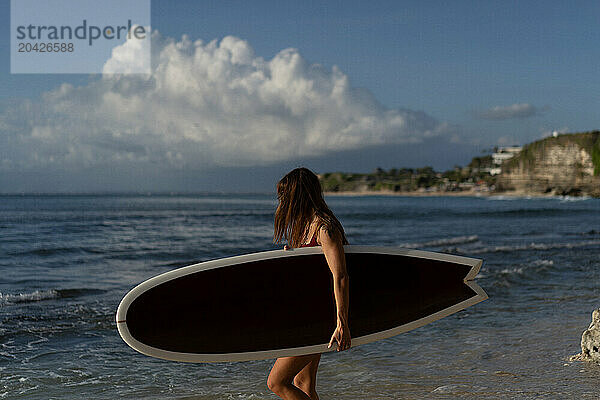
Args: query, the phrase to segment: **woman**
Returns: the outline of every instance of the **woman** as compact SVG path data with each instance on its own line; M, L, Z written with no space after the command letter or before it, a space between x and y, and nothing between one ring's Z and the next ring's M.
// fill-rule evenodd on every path
M277 183L277 192L279 203L275 215L274 241L279 244L284 238L291 247L321 246L325 257L333 277L337 316L337 325L331 337L328 348L337 343L337 351L347 350L351 345L351 340L348 322L349 282L346 269L343 245L347 243L342 226L325 203L318 177L311 171L305 168L298 168L291 171ZM268 388L284 400L319 400L315 389L317 371L321 354L299 356L278 358L272 368L267 381ZM283 249L288 249L287 244ZM311 291L307 290L307 296Z

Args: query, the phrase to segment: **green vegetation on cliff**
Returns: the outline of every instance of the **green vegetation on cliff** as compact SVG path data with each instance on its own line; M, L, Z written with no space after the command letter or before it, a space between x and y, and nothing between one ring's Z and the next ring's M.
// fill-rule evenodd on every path
M459 167L443 172L437 172L430 166L414 169L408 168L384 170L380 168L371 173L345 173L341 172L327 173L319 175L324 192L346 192L350 191L361 192L371 191L376 192L402 192L425 191L460 191L477 186L490 187L496 180L485 171L492 166L491 156L475 157L470 164L464 168Z

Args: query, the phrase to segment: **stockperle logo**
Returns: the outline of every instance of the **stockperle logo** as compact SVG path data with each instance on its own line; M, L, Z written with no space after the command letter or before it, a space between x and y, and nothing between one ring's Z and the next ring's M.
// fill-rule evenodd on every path
M103 0L100 7L98 1L86 0L11 0L11 73L100 73L107 74L150 73L151 32L150 19L150 0Z

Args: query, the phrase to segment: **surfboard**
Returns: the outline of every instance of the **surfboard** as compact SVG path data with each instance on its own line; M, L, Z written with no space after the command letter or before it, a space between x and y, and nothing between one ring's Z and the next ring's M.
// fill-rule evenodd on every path
M146 355L168 360L187 362L222 362L256 360L333 351L327 347L336 325L336 311L332 276L320 246L296 249L268 251L208 261L172 270L145 281L134 288L122 299L116 314L117 327L122 338L132 348ZM353 347L391 337L417 328L457 312L485 300L488 296L473 280L481 267L483 260L453 255L401 248L348 245L344 247L349 278L349 322Z

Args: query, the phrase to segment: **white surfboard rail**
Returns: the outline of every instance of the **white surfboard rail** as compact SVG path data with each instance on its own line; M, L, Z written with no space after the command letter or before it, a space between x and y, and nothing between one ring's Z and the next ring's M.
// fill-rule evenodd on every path
M334 351L336 346L328 349L328 343L316 345L282 349L248 352L217 354L201 354L174 352L156 348L140 342L131 335L127 327L126 320L127 311L132 302L143 293L161 284L177 278L198 272L238 264L277 258L303 255L322 254L322 248L318 246L284 250L277 250L253 253L207 261L169 271L147 280L138 285L125 295L118 307L116 315L117 327L120 335L128 345L142 354L171 361L190 362L226 362L245 361L276 358ZM469 266L470 269L463 282L474 291L476 295L464 301L425 317L397 327L367 335L352 338L352 347L391 337L412 330L448 316L483 301L489 298L484 290L473 281L482 266L483 260L455 255L395 247L368 246L356 245L345 245L344 249L345 253L371 253L397 255L447 262Z

